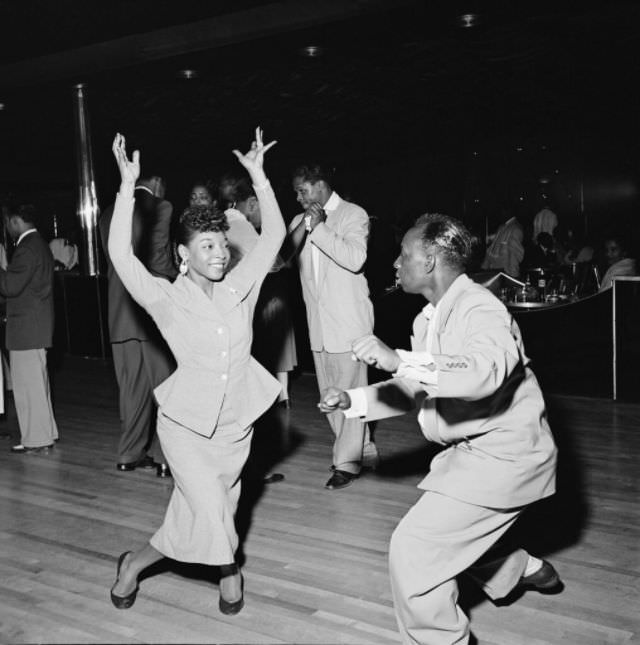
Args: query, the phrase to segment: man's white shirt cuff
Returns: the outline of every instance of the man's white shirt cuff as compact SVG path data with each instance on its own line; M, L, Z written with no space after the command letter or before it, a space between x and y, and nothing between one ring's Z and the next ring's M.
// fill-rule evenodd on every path
M346 390L346 392L350 398L351 404L348 409L343 410L344 416L347 418L366 417L368 409L366 394L362 388L356 388L354 389Z

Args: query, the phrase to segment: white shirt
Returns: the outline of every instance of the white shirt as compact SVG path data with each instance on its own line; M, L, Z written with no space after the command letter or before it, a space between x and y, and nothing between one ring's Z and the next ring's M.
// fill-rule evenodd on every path
M36 232L36 228L32 228L23 232L18 238L16 243L16 247L21 242L23 238L32 233Z

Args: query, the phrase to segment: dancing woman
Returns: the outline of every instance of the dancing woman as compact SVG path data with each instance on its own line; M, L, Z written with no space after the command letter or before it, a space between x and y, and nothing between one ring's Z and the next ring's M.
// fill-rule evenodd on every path
M157 433L174 477L175 485L162 526L140 550L123 552L118 561L116 581L111 590L111 601L119 610L133 606L138 589L138 577L144 569L164 557L220 567L220 611L233 615L243 607L243 581L234 557L239 542L233 521L240 492L240 475L250 449L253 422L270 406L280 391L279 383L250 356L252 319L261 284L273 264L286 232L275 196L263 169L264 154L275 142L264 145L259 127L247 154L232 151L251 176L263 216L262 232L256 246L230 271L226 217L209 206L188 207L180 217L176 242L181 263L179 277L172 283L152 277L134 255L130 244L134 186L140 172L139 152L134 150L131 161L127 158L124 136L116 135L112 148L122 177L108 243L113 265L129 293L153 318L176 358L178 369L154 391L159 404Z

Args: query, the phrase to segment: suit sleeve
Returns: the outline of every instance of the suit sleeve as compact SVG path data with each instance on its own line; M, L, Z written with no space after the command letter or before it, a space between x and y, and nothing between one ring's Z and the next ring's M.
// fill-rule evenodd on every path
M152 275L172 280L176 277L177 273L173 260L170 238L171 223L173 208L170 202L164 200L158 204L156 216L149 230L149 244L148 255L146 266Z
M240 290L240 297L244 298L252 291L257 299L259 287L274 263L283 241L286 231L283 219L274 193L269 183L262 187L254 187L259 202L262 221L261 233L255 245L230 272L233 282Z
M309 235L308 239L332 260L341 267L353 273L358 273L362 268L367 258L367 242L369 231L369 219L367 213L362 209L358 207L349 212L345 219L345 225L340 235L324 222L319 223Z
M133 189L118 194L115 204L109 232L108 245L108 252L115 270L129 293L140 305L147 309L154 302L162 298L163 292L159 285L142 263L134 254L132 243L132 222L134 206Z
M459 346L459 351L449 354L432 354L438 374L437 385L423 384L425 392L431 397L445 398L450 397L468 400L478 400L494 394L521 361L524 355L519 333L509 314L500 304L478 299L458 317L465 322L465 329L455 330L447 339L447 334L441 335L441 345L447 344L451 347Z
M6 270L0 269L0 294L7 298L19 296L30 283L36 268L36 258L33 252L25 245L19 245L16 250L11 261Z

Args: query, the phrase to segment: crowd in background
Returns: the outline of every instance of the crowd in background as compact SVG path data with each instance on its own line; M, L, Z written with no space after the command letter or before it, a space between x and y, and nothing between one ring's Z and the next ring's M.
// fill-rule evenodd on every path
M513 277L526 278L529 272L543 271L549 274L561 274L573 277L590 275L587 269L594 267L594 288L601 291L611 288L614 276L637 276L636 260L629 232L612 229L605 231L598 236L581 233L562 224L555 212L549 208L542 208L534 217L530 227L525 227L507 208L503 208L501 223L494 235L489 238L481 268L501 270Z

